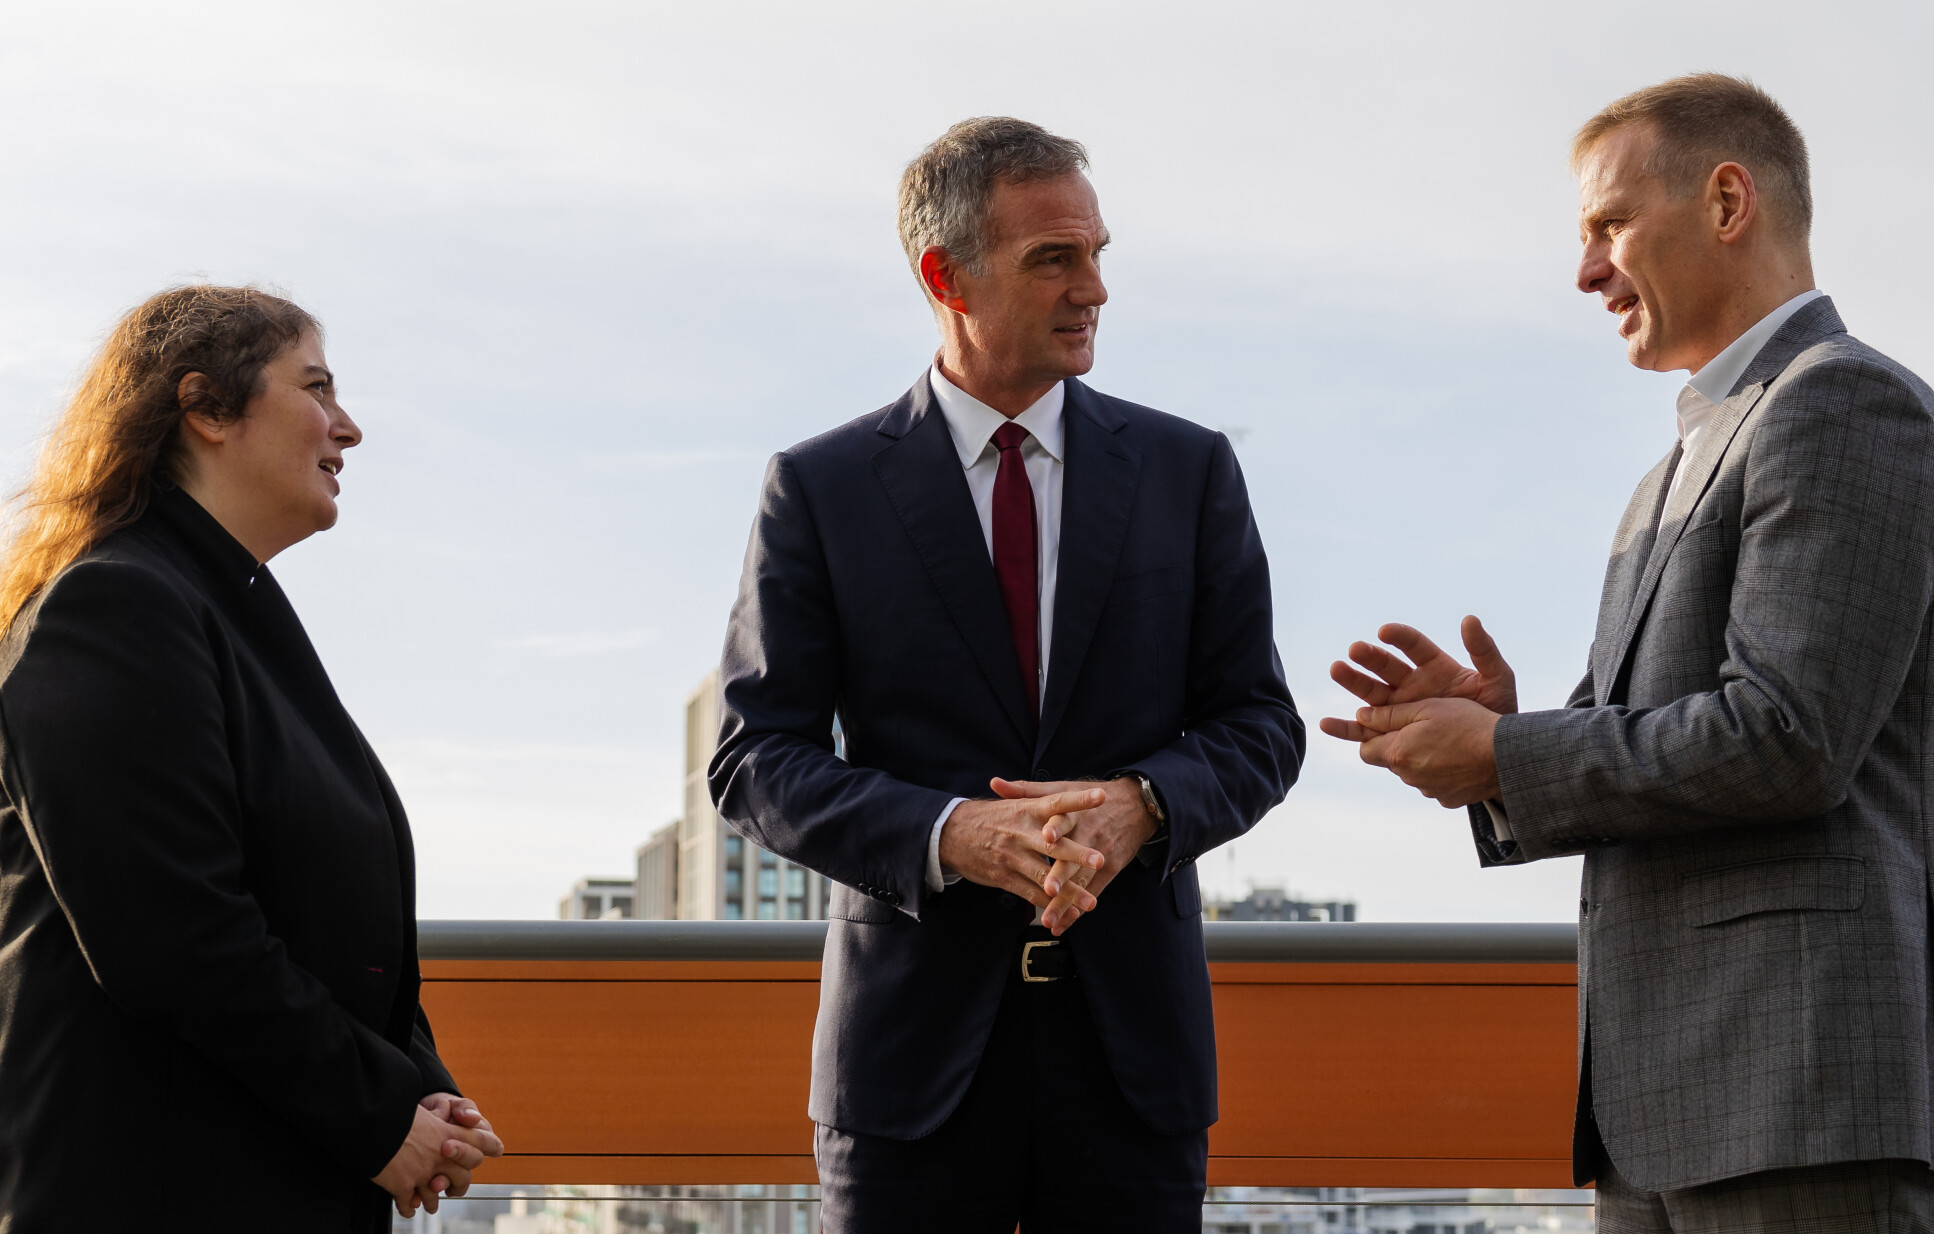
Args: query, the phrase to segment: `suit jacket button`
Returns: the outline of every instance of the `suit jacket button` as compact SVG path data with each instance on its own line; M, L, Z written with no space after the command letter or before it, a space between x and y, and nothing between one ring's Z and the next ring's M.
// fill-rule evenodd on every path
M1033 772L1034 779L1044 781L1050 778L1047 769L1038 767Z
M896 907L900 904L901 898L899 894L889 890L881 892L880 897L884 902Z

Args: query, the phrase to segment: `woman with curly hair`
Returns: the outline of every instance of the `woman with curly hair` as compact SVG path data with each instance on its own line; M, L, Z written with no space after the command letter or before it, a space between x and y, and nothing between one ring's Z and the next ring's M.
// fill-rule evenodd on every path
M204 1231L262 1229L265 1207L277 1229L338 1232L386 1230L389 1201L405 1216L467 1186L471 1170L503 1147L439 1061L419 997L412 842L403 809L377 758L342 706L295 612L265 565L282 550L334 524L343 456L362 434L338 402L317 322L297 305L251 288L184 286L150 298L118 323L45 445L0 570L0 1231L123 1229L144 1208Z

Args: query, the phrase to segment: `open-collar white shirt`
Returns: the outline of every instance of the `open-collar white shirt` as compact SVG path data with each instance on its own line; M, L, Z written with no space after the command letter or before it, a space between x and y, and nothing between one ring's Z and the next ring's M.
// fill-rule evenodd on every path
M1037 585L1039 624L1039 674L1034 686L1037 701L1044 692L1050 655L1060 538L1065 455L1065 383L1058 382L1012 421L1030 433L1020 449L1034 498L1037 529ZM1008 417L959 388L944 375L937 359L928 373L931 387L962 467L991 559L994 485L998 474L1000 450L991 441L996 430L1010 422ZM939 858L940 837L946 821L964 798L957 798L944 808L930 831L925 880L930 892L938 892L959 877L943 870Z
M1753 325L1690 377L1676 398L1676 422L1681 450L1660 516L1662 522L1664 513L1678 487L1685 468L1708 424L1744 373L1774 335L1800 308L1825 294L1816 288L1791 298Z

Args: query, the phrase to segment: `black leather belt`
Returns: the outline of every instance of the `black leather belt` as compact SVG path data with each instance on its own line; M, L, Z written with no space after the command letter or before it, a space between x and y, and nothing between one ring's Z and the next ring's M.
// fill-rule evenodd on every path
M1019 975L1022 982L1031 984L1069 979L1077 976L1075 961L1071 948L1044 929L1029 929L1024 936L1019 950Z

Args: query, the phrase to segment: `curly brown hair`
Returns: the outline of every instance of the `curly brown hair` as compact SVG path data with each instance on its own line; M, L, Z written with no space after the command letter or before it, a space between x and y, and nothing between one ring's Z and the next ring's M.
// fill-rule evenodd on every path
M4 633L27 602L67 566L113 532L141 518L158 482L176 480L182 449L178 431L183 416L191 411L219 421L238 419L259 387L265 365L309 332L320 333L320 324L300 306L256 288L199 284L166 289L131 310L115 326L43 445L33 476L17 499L17 528L0 563L0 633ZM198 372L208 377L207 389L184 405L177 393L183 377Z

